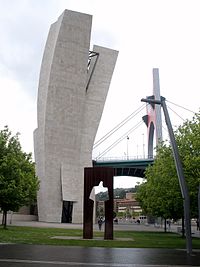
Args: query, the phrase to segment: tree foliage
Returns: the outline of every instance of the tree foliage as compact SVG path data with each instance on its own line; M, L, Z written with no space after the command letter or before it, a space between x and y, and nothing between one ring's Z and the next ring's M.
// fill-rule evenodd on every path
M148 214L165 218L180 219L183 215L183 202L175 165L171 146L163 142L157 148L156 158L153 165L148 167L145 173L146 178L146 182L140 186L137 194L137 198L140 202L142 209ZM200 180L200 115L197 113L191 121L188 120L176 130L175 135L183 167L184 174L190 195L191 209L191 217L197 217L198 197L198 191Z
M140 202L142 207L146 213L159 217L168 218L172 218L177 219L181 217L183 209L182 208L182 199L175 167L173 160L171 148L166 146L167 145L161 144L157 150L157 156L153 165L148 167L145 174L147 181L139 187L139 191L137 197Z
M31 158L31 154L27 154L23 152L19 140L19 134L13 135L6 125L3 130L0 131L0 207L3 211L4 216L4 227L6 227L6 216L8 211L18 211L20 207L25 205L29 205L36 200L37 191L39 188L39 182L37 177L35 174L35 166Z
M176 138L178 145L183 165L184 170L184 174L187 182L190 194L191 209L191 213L193 217L198 217L198 202L197 204L198 196L198 191L200 183L200 113L197 113L191 121L187 120L182 127L179 127L177 131Z

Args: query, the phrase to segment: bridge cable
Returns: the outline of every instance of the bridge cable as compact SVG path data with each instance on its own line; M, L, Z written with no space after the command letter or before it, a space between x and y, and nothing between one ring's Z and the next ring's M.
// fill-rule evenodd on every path
M168 102L176 106L186 110L194 114L197 113L193 111L184 107L174 103L168 100L165 101Z
M112 149L124 139L129 135L140 126L143 124L143 121L138 122L134 127L133 127L119 138L113 143L105 150L96 157L96 160L99 159L108 152Z
M185 119L181 117L178 113L171 108L172 107L167 106L168 108L169 109L181 119L184 121L185 121Z
M106 134L96 142L95 143L93 147L94 150L97 147L108 138L113 134L119 129L123 126L135 116L142 111L145 106L146 108L146 104L145 103L142 105L128 116L124 119L112 129Z

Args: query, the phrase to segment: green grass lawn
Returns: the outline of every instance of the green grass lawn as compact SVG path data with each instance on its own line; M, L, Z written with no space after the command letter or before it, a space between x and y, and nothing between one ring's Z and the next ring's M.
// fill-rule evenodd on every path
M82 240L82 230L72 229L48 228L19 227L17 226L8 226L8 230L4 230L1 226L0 229L0 242L5 243L35 244L61 245L72 246L102 247L139 248L186 248L186 240L179 235L174 233L154 232L120 231L114 231L114 240L103 240L103 232L94 232L94 240ZM193 238L192 242L194 249L200 249L200 238ZM80 239L56 239L51 237L59 237L57 236L80 237ZM117 239L129 238L133 239L126 241Z

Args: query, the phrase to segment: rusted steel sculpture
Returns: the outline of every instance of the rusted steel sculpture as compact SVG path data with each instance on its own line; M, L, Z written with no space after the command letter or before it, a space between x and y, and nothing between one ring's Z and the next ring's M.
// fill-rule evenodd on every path
M109 167L88 167L84 169L84 215L83 222L84 220L83 229L83 238L86 239L92 239L93 237L93 217L94 201L93 201L89 198L90 196L91 190L92 190L94 186L98 186L101 181L103 182L103 186L108 188L109 200L105 201L105 224L104 239L111 240L113 239L113 178L115 170L113 168Z

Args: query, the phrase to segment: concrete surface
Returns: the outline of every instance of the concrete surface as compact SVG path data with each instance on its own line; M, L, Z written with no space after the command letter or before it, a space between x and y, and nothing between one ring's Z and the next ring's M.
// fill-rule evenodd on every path
M164 267L177 266L200 266L200 252L194 252L193 256L188 256L184 250L160 249L135 249L113 248L91 248L58 246L36 245L18 245L14 244L12 245L6 244L4 245L0 244L0 266L9 267L18 266L22 267L27 266L35 267L68 266L92 266L97 267L95 266L123 267L121 266L130 267L147 267L160 266Z

